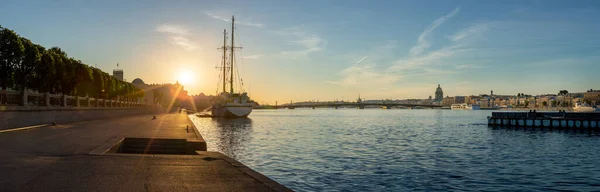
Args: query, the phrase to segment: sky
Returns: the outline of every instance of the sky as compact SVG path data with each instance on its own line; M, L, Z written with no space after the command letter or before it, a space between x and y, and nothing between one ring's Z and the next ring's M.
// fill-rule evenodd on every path
M261 103L316 100L355 100L359 95L366 99L395 99L426 98L434 93L439 83L447 96L476 95L494 90L495 94L532 94L555 93L564 88L574 93L599 88L600 50L600 1L507 0L499 1L445 1L433 0L413 1L313 0L295 1L291 0L183 1L116 1L111 0L101 1L56 0L52 1L0 0L0 24L45 47L59 46L66 51L68 55L110 73L119 65L127 82L139 77L147 83L173 83L181 79L182 74L191 74L192 80L183 84L190 94L215 94L218 90L219 72L216 67L220 64L224 28L230 31L230 19L233 14L236 18L236 45L244 48L236 52L237 64L244 88L252 98Z

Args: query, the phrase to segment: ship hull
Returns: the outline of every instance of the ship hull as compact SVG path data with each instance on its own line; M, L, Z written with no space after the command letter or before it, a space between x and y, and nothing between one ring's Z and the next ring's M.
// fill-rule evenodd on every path
M254 108L250 105L248 106L229 106L213 107L211 112L213 117L238 118L241 117L246 117L252 112L252 108Z

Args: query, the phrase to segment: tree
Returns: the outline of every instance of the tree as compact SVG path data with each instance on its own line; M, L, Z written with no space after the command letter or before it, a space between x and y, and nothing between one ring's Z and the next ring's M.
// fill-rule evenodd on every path
M45 92L54 93L54 86L56 77L55 60L54 61L55 55L53 52L48 51L44 51L41 57L40 63L35 70L36 78L35 78L37 83L38 91Z
M93 73L92 69L88 66L78 61L78 63L76 66L76 74L78 84L77 85L76 90L76 94L79 96L90 96L94 95L94 80Z
M65 68L64 74L65 72L64 81L61 86L62 88L63 86L63 93L66 94L72 94L76 93L76 89L75 89L79 83L81 83L79 80L77 71L79 67L77 66L79 65L83 65L80 61L76 60L73 58L69 58L65 60Z
M542 105L545 107L547 107L547 102L545 101L543 101Z
M557 105L557 101L556 100L552 100L551 102L551 106L554 107L558 106Z
M31 84L34 80L33 81L33 77L35 69L39 63L41 56L38 50L38 46L34 44L29 40L22 37L20 40L24 48L24 53L22 57L19 62L17 62L14 68L15 69L14 78L16 82L18 90L25 90L26 86Z
M97 97L98 98L102 98L103 94L104 86L104 80L103 75L101 70L97 68L92 68L93 80L93 96Z
M16 88L22 90L28 88L37 90L43 92L69 94L75 94L79 96L83 96L90 95L99 98L108 98L113 99L119 96L128 99L143 97L143 91L135 87L130 83L117 80L113 77L99 69L90 67L81 61L74 58L69 58L64 50L58 47L53 47L47 50L42 46L33 43L28 39L20 37L13 31L0 26L0 86L2 89L13 88L16 80Z
M63 87L66 83L68 76L69 75L65 72L66 67L65 63L67 59L67 56L65 52L61 49L57 47L53 47L48 50L48 51L55 55L53 55L54 62L55 76L53 88L53 92L66 94L66 87Z
M560 90L558 94L559 95L567 95L569 92L566 90Z
M527 99L524 104L525 107L528 107L529 105L529 101Z
M24 48L22 44L18 35L14 31L4 28L0 28L0 87L4 90L9 87L12 87L14 83L13 76L14 71L14 67L21 59L24 52Z

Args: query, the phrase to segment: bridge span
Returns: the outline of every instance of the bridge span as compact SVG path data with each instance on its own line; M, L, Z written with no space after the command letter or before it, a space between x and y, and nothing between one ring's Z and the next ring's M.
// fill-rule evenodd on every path
M287 108L291 109L298 108L321 108L326 107L330 108L349 107L355 107L359 109L363 109L367 106L380 106L383 108L390 109L393 107L398 107L400 106L410 108L418 107L429 108L441 108L441 105L423 104L400 103L372 102L367 103L357 102L322 102L318 103L299 103L285 104L274 107L277 108Z

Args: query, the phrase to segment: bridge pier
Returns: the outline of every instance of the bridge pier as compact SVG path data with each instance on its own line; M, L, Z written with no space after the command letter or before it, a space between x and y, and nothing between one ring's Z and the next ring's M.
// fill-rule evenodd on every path
M366 107L364 105L360 105L359 104L358 109L364 109Z

